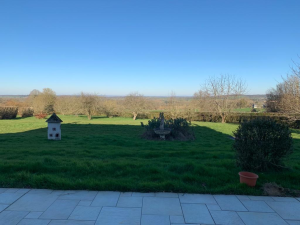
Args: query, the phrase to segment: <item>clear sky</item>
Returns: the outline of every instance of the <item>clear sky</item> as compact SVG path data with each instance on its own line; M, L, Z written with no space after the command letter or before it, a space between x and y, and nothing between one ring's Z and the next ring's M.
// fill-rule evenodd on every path
M268 89L274 87L290 70L293 60L300 63L300 0L253 0L249 1L231 0L102 0L0 0L0 94L27 94L34 89L52 88L57 94L78 94L82 91L106 95L126 95L137 90L140 94L155 96L168 96L173 91L178 96L188 96L199 90L201 86L209 76L217 76L221 74L232 74L245 80L248 85L248 94L265 94Z

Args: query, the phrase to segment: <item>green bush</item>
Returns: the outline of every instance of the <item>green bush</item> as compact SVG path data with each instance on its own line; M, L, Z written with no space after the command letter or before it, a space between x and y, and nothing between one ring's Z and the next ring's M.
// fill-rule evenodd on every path
M24 108L20 108L19 113L20 116L23 117L32 117L34 112L33 108L27 107L22 107Z
M12 119L16 118L16 117L18 113L18 107L0 107L0 119Z
M245 170L264 171L271 169L277 169L282 168L283 164L283 159L287 156L292 153L292 148L293 144L292 140L291 133L287 125L282 124L278 123L273 120L269 119L253 119L255 120L247 121L243 122L234 133L235 141L233 147L236 153L236 161L238 166Z
M169 140L194 140L195 138L194 134L190 127L190 124L186 119L182 118L178 118L174 119L164 120L164 128L169 129L171 129L171 133L168 135L166 135L166 139ZM153 117L155 118L149 120L147 125L142 124L142 125L146 130L144 134L142 135L147 139L159 139L159 135L154 132L154 128L155 129L159 128L160 124L160 118L157 118Z
M149 120L147 125L144 126L143 124L142 122L142 126L146 127L145 128L146 130L146 132L144 134L145 137L152 138L157 138L158 136L159 135L155 134L154 129L159 127L160 125L160 120L161 119L153 117L155 118ZM165 126L166 128L168 127L166 126Z

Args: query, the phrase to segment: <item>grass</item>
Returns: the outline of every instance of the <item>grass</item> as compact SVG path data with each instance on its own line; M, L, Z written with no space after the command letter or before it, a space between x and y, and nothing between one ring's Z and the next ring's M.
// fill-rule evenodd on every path
M248 113L249 112L250 113L252 109L253 108L248 107L250 108L237 108L232 111L235 112L247 112ZM266 110L267 109L261 108L256 108L257 112L265 112Z
M140 122L146 123L147 119L134 121L129 118L96 118L90 121L86 117L66 116L60 116L63 121L62 126L62 141L47 141L47 123L43 120L39 120L35 118L19 118L12 120L0 120L0 187L14 187L64 189L110 190L152 192L163 191L172 192L207 193L240 194L262 195L261 185L267 182L274 182L287 188L300 189L300 130L293 130L295 150L285 164L290 168L279 172L259 173L258 187L252 188L239 184L238 172L241 170L235 166L234 154L231 148L233 140L227 138L238 125L229 124L194 122L193 126L196 137L195 141L186 142L148 141L140 138L144 128L140 127Z

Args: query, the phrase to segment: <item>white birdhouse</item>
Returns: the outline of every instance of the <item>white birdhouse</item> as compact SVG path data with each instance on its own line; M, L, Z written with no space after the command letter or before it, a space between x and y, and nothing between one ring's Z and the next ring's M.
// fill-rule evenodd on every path
M50 118L45 121L48 123L48 139L51 140L61 140L61 122L64 122L54 113L53 113Z

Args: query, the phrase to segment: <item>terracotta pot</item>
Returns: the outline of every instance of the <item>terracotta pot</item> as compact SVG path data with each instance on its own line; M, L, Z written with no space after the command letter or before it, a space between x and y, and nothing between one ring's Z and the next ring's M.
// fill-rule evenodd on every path
M256 182L259 176L256 174L249 172L239 172L240 179L240 183L244 183L248 185L249 186L254 187L256 184Z

